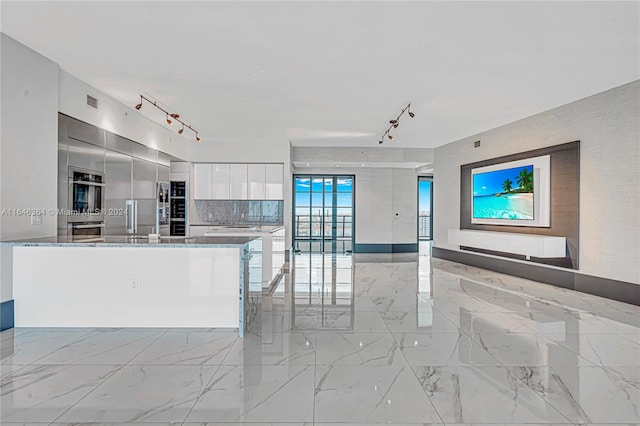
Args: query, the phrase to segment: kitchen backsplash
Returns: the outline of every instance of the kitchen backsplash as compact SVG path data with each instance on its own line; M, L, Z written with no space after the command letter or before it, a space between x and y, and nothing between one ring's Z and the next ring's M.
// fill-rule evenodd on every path
M283 225L283 214L284 208L282 200L195 200L197 222L218 225L243 225L258 224Z

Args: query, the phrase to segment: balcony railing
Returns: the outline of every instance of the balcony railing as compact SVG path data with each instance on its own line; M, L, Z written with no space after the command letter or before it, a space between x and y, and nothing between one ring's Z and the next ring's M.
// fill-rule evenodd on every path
M331 216L313 215L296 215L296 226L295 239L308 239L329 238L333 238L333 224ZM351 215L343 215L337 217L335 225L335 237L339 239L352 239L353 223Z
M419 215L418 218L419 235L419 239L424 239L428 240L431 239L431 220L430 215Z
M333 223L330 216L326 217L321 215L296 215L296 226L295 239L309 239L330 238L333 236ZM335 232L336 238L352 238L353 226L352 215L337 216ZM431 219L430 215L418 215L419 239L431 239Z

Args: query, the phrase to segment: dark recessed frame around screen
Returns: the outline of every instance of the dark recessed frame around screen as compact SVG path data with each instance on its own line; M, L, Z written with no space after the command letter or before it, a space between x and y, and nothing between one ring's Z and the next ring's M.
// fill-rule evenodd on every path
M470 177L472 190L471 197L471 224L529 227L550 227L550 155L543 155L522 159L503 162L472 168Z
M566 237L568 257L563 258L530 258L531 262L554 265L578 270L579 229L579 205L580 145L579 141L568 143L464 165L461 166L460 219L460 229L469 229L502 232L560 236ZM472 223L473 210L472 195L472 170L490 166L497 166L501 164L546 155L550 155L550 182L549 225L545 227L514 226L507 224L484 224ZM462 248L466 250L486 253L525 260L524 256L513 255L504 253L485 251L467 247Z

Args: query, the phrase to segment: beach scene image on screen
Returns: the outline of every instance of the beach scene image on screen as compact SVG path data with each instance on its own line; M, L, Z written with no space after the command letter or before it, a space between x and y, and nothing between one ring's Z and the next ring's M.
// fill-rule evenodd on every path
M482 173L473 174L473 218L494 219L534 220L534 188L533 165L524 166Z

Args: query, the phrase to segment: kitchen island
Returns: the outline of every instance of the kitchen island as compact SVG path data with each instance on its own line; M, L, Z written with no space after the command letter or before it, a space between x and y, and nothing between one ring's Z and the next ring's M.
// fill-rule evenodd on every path
M195 223L190 226L190 236L260 236L262 240L262 245L256 245L253 251L254 255L251 265L259 265L262 269L262 287L265 289L270 288L278 283L285 261L285 227L281 225L215 225L204 223Z
M12 263L13 297L15 301L15 327L179 327L238 328L241 337L251 325L252 315L262 293L260 268L249 268L253 248L261 246L260 236L199 237L195 238L164 238L155 243L140 237L105 237L92 241L71 241L64 237L54 237L1 243L4 254L11 247Z

